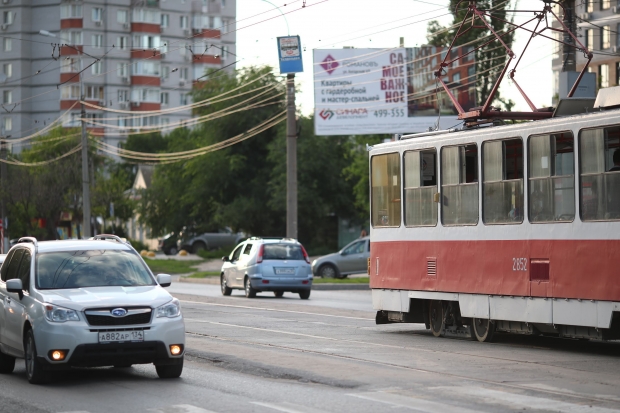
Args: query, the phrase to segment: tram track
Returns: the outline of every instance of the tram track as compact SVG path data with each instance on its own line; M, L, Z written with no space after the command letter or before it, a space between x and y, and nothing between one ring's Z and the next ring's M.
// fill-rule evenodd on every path
M394 363L371 360L350 355L337 354L318 350L300 348L270 343L266 343L226 337L210 334L191 331L187 331L186 334L201 338L209 339L244 345L258 346L271 349L277 349L321 356L391 368L393 368L425 374L431 374L446 377L519 390L563 397L568 397L585 401L604 403L618 403L619 399L612 397L601 397L601 395L590 396L569 391L563 391L559 389L553 389L523 385L497 380L486 379L459 374L422 368L406 366ZM326 338L333 341L340 341L355 342L359 344L374 344L357 341L332 338ZM420 350L415 348L387 345L383 346L406 349ZM541 366L546 366L558 368L566 368L539 363L534 363ZM505 360L501 358L478 356L474 356L477 357ZM188 347L188 355L192 356L192 350ZM223 323L212 322L215 324L225 324ZM298 333L292 333L296 335L303 335ZM458 354L448 352L441 353ZM506 361L514 361L512 360L506 359Z

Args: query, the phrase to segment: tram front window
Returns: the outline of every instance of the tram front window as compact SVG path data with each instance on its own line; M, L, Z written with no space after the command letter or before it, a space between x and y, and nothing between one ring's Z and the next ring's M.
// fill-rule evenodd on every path
M400 226L401 216L401 199L400 190L401 186L400 179L400 157L398 153L390 153L392 154L377 155L372 157L371 162L371 205L372 223L373 227L393 227Z
M434 202L434 197L437 192L436 153L435 149L430 150L418 151L407 151L404 155L404 204L405 226L433 226L437 224L437 203Z
M620 168L616 167L620 160L620 126L609 127L585 130L580 131L580 184L581 188L580 195L580 213L582 221L620 220Z
M528 143L529 157L529 216L530 222L563 222L572 221L575 215L574 186L574 139L571 132L559 132L561 133L531 136Z
M508 224L521 223L523 219L523 144L521 139L506 140L485 142L483 146L483 221L487 224Z

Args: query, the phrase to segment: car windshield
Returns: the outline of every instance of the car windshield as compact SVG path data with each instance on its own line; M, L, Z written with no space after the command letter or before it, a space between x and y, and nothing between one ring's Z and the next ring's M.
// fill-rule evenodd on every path
M268 260L304 260L303 252L302 251L301 246L297 245L283 244L265 244L264 246L263 259Z
M137 254L129 251L113 250L80 250L76 251L53 252L40 254L37 259L36 284L38 289L64 289L88 287L115 286L143 286L156 284L153 278Z

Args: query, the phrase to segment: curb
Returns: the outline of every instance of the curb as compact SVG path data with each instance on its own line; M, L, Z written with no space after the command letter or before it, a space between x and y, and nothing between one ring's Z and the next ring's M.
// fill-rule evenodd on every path
M359 283L346 284L330 283L324 284L312 284L312 290L332 290L330 291L339 290L370 290L369 284ZM202 284L215 285L219 285L219 277L213 276L214 277L198 278L194 278L180 277L174 282L189 283Z

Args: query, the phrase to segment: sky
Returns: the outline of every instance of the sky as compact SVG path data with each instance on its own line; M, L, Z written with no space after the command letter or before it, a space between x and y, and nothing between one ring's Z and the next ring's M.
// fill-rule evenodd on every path
M296 98L298 109L304 115L310 115L314 109L312 49L341 49L344 45L359 48L389 48L398 46L400 37L404 38L405 47L414 47L426 44L426 31L428 21L436 19L446 26L453 19L447 7L448 1L436 0L305 0L306 7L302 8L303 0L237 0L237 68L256 65L269 65L278 68L277 36L300 35L303 50L304 73L295 75L299 92ZM542 38L535 38L521 60L515 78L537 107L550 106L552 94L552 71L551 67L552 41ZM516 102L515 110L529 111L529 107L513 85L505 80L501 87L501 94ZM529 36L528 32L518 32L513 49L518 58ZM518 9L539 10L544 5L541 0L520 0ZM521 14L515 18L516 24L533 16Z

